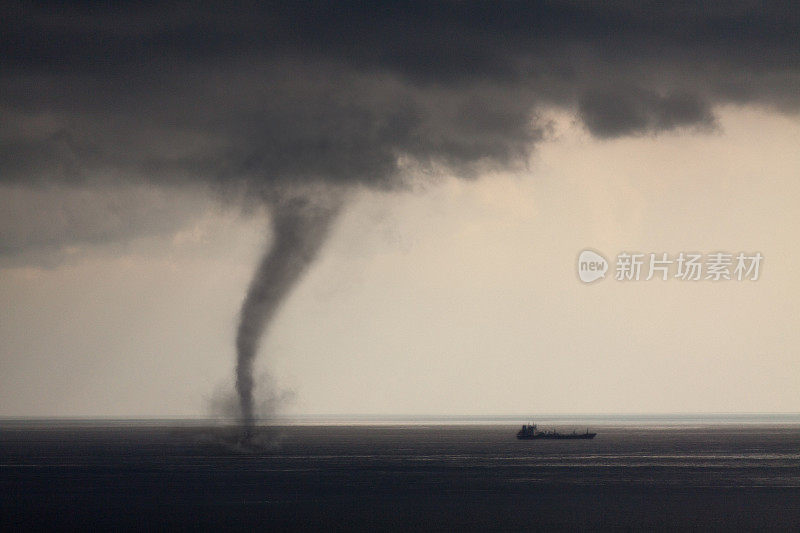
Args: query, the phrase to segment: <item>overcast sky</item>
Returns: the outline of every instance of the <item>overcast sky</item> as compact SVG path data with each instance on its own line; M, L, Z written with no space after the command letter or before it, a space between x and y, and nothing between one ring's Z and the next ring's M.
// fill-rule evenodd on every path
M320 3L310 6L233 2L223 8L4 4L0 32L0 302L0 416L201 416L221 413L233 397L238 319L255 268L278 234L302 243L302 264L292 257L286 288L256 352L256 399L289 413L468 414L800 411L800 334L797 329L800 199L800 12L794 3L741 2L716 10L617 1L596 9L579 2L551 2L535 8L516 3ZM615 281L612 265L622 251L761 253L764 257L758 281ZM612 262L607 279L586 285L577 278L575 259L585 247L599 251ZM327 208L324 228L297 205ZM306 221L281 234L286 219Z

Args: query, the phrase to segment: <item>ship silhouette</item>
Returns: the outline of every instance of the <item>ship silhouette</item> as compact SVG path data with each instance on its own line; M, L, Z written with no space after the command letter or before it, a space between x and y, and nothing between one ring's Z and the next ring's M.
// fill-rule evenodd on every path
M517 439L523 440L542 439L552 439L556 440L565 439L593 439L596 435L596 433L590 433L587 428L586 433L576 433L574 430L572 433L562 434L555 431L539 431L536 424L531 423L522 426L522 427L517 433Z

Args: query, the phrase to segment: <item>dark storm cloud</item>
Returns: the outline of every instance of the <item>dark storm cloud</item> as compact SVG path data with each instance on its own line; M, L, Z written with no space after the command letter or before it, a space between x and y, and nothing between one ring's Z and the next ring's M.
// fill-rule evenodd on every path
M0 81L0 179L6 182L71 181L108 177L161 181L201 180L216 184L234 181L260 186L305 180L356 182L386 187L397 186L407 166L426 169L445 167L461 174L521 162L542 131L530 113L538 106L556 105L575 110L593 135L608 137L714 125L713 106L725 102L758 103L789 110L797 109L800 19L796 4L743 2L717 7L631 2L590 5L580 2L424 2L404 3L355 2L182 4L136 3L4 3L0 41L4 65Z
M34 263L41 266L54 266L75 250L64 250L65 245L88 247L105 245L110 242L125 243L140 237L148 238L171 237L191 223L197 221L204 211L214 206L200 190L188 195L185 188L175 189L127 184L98 184L92 187L75 187L67 185L51 185L44 187L31 187L17 184L0 187L0 267Z
M604 92L599 91L587 94L579 101L579 116L591 132L598 137L613 137L628 134L663 131L683 126L690 126L710 128L714 126L714 119L709 103L695 95L686 93L660 95L651 91L618 89Z

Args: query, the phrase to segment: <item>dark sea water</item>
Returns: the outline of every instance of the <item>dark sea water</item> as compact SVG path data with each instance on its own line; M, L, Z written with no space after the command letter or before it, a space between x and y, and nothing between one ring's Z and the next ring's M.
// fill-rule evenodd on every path
M590 426L598 437L587 441L517 441L514 436L517 426L509 423L469 424L464 423L352 425L295 425L261 428L252 444L241 445L236 428L192 422L0 421L0 526L3 530L76 529L149 530L153 529L370 530L535 530L539 529L680 530L800 530L800 423L732 421L719 424L637 420L621 424L599 421ZM561 430L586 429L576 424L541 424Z

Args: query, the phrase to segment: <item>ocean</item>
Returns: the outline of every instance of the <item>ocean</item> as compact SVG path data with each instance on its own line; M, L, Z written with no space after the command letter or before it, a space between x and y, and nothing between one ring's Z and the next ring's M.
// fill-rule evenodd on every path
M153 529L306 531L391 530L451 531L612 530L798 530L800 526L800 420L792 417L599 417L539 419L540 426L566 431L591 429L599 434L592 440L556 441L517 441L514 434L525 419L513 424L508 418L385 420L306 419L259 427L252 443L240 443L238 428L205 421L0 420L0 526L3 530L80 529L149 530Z

